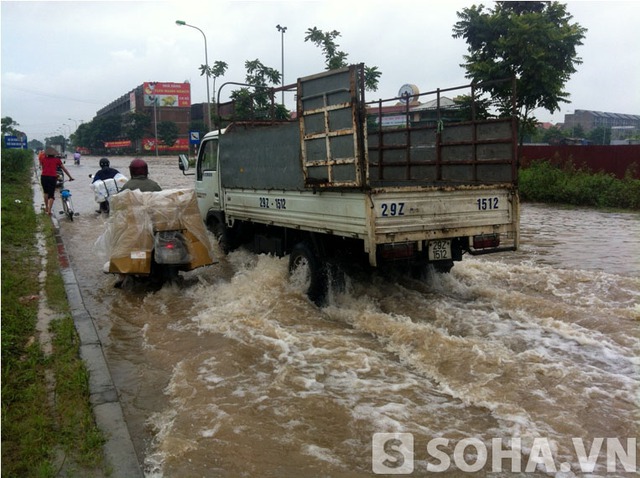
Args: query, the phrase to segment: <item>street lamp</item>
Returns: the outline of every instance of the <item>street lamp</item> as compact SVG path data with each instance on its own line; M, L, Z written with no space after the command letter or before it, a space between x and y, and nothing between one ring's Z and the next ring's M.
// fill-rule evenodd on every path
M68 118L68 120L74 121L76 127L76 131L78 127L78 121L72 118Z
M281 73L282 79L281 86L284 86L284 33L286 32L287 28L286 26L284 27L278 24L276 27L279 32L281 32ZM284 105L284 90L282 90L282 105Z
M153 101L154 123L155 145L155 149L156 157L157 159L159 154L158 151L158 131L157 127L158 123L157 112L157 96L155 92L156 83L149 83L149 87L151 90L152 95L148 95L150 100Z
M175 23L179 26L187 26L195 29L199 31L202 35L204 39L205 51L205 64L206 70L205 74L206 78L207 98L207 123L209 131L213 130L212 129L211 120L211 110L210 105L211 97L210 99L209 80L209 67L208 63L207 42L206 36L203 31L199 28L195 26L188 24L181 20L176 20Z

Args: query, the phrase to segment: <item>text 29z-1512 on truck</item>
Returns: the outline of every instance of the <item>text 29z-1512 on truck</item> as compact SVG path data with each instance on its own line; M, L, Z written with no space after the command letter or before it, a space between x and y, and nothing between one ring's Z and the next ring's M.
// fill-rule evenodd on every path
M444 103L442 93L471 87L462 87L365 103L362 66L356 65L299 79L296 84L270 91L273 106L274 93L287 88L296 90L297 108L295 119L227 120L226 128L207 133L200 144L195 169L195 189L202 218L226 251L250 243L256 251L289 256L290 273L304 271L306 293L315 303L322 303L329 281L326 273L338 270L333 266L361 262L377 268L394 268L421 275L430 264L439 272L447 272L465 253L478 254L515 250L518 246L519 204L517 185L516 121L514 117L491 119L463 118L463 110ZM189 167L186 156L180 155L180 166L184 174ZM219 113L234 111L232 104L218 105ZM435 99L419 103L428 95Z

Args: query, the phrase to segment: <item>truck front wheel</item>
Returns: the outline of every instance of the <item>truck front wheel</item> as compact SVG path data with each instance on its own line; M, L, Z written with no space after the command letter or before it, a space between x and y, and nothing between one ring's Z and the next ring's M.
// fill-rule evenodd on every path
M233 246L231 236L231 232L224 222L223 218L216 216L214 216L208 219L207 225L208 229L212 232L219 244L222 251L226 254L233 250Z
M295 245L290 255L289 264L289 272L292 283L299 284L301 288L307 295L312 302L319 306L323 305L327 292L327 283L326 274L324 268L319 260L308 244L303 242Z

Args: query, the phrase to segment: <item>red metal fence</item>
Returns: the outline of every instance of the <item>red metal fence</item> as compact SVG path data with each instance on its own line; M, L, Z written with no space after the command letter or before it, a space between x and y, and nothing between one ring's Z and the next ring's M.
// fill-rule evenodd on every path
M571 162L576 168L588 168L590 171L612 173L619 178L624 178L626 170L630 170L634 179L640 179L640 145L616 145L612 146L584 145L572 145L540 146L526 145L519 147L519 155L521 167L526 168L531 162L539 160L549 160L552 164L563 165Z

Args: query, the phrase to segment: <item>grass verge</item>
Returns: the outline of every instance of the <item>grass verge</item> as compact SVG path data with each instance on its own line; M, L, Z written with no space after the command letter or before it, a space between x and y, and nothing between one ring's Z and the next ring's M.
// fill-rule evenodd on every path
M68 308L64 286L57 263L57 251L52 224L49 218L35 213L31 184L33 157L30 151L2 149L2 187L1 191L2 253L1 269L2 279L1 329L2 389L2 475L9 477L59 477L63 468L65 476L105 476L102 448L104 440L94 421L89 399L88 374L79 355L79 341ZM51 353L44 353L37 329L39 302L46 299L50 315ZM43 276L42 245L38 245L38 230L43 235L46 252L46 272ZM47 277L42 284L38 277Z

